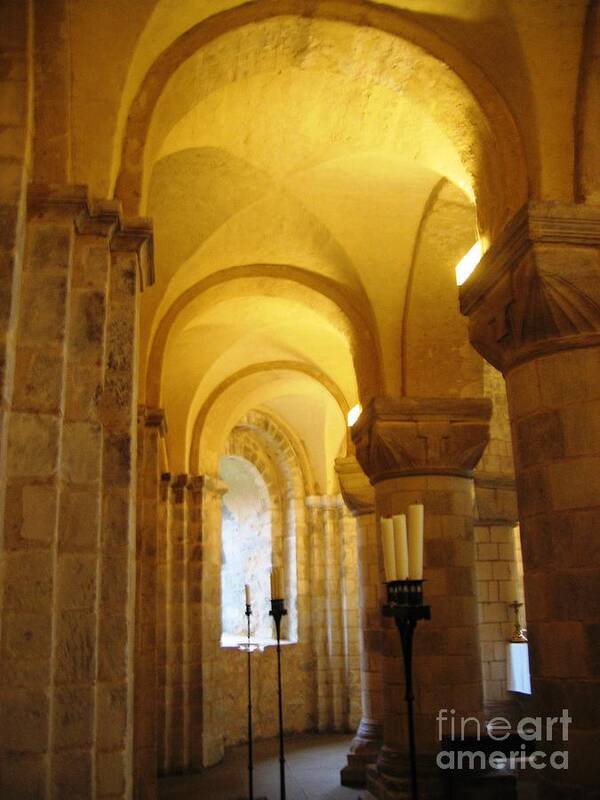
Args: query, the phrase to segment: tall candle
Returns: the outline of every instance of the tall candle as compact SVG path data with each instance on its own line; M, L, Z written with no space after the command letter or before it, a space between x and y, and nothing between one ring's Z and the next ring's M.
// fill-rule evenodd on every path
M409 569L406 518L405 514L393 515L394 546L395 552L395 562L396 576L398 580L407 580Z
M424 515L424 508L422 504L413 504L408 506L408 540L409 562L409 578L415 580L422 580L423 576L423 537Z
M247 606L251 605L251 592L249 584L245 584L245 601Z
M392 519L382 517L381 520L382 545L384 562L384 570L386 583L396 579L395 551L394 546L394 535Z
M271 571L271 599L283 599L284 591L283 576L281 567L273 567Z

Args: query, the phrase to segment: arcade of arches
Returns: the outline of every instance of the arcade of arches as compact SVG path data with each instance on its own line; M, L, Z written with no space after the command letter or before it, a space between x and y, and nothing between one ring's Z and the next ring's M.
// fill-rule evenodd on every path
M225 746L245 740L244 660L232 640L244 621L243 582L252 583L265 650L256 654L256 735L274 736L275 663L266 604L268 568L282 565L290 611L283 650L287 732L345 731L354 735L339 780L381 800L407 797L407 750L402 663L397 632L381 615L382 577L377 520L423 501L425 508L425 579L433 620L418 627L415 643L416 732L424 796L441 798L436 715L440 708L477 718L570 715L569 738L535 744L540 750L568 750L568 769L516 770L489 797L516 797L523 780L540 800L588 800L600 797L600 123L600 6L595 0L0 0L0 388L0 796L9 800L155 798L158 776L203 769L222 760ZM526 604L532 696L509 691L506 678L514 599ZM455 266L478 241L484 256L458 289ZM346 416L356 404L363 410L352 426Z

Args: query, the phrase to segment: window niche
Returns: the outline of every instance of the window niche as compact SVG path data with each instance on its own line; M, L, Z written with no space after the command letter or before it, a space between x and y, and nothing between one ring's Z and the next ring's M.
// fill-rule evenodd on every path
M272 565L273 540L271 499L265 481L255 466L245 459L235 456L224 456L220 462L220 476L229 488L222 498L222 537L221 596L222 646L233 645L246 636L244 584L248 583L252 590L251 636L258 640L272 640L272 621L269 615L270 603L270 572Z

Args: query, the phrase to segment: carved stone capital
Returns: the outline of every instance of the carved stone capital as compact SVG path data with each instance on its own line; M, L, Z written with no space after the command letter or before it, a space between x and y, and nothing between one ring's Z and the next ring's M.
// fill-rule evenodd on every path
M355 456L336 458L335 463L335 470L338 476L342 496L346 505L354 516L373 513L375 505L375 497L374 490L368 478L362 469Z
M153 427L158 428L160 436L165 437L167 430L166 419L164 410L159 408L151 408L145 407L144 412L144 422L145 426L151 428Z
M83 185L31 183L28 188L28 218L52 217L63 220L71 220L79 234L101 236L108 238L111 251L116 253L123 252L135 254L139 276L139 286L141 291L155 282L152 221L147 218L127 218L123 216L121 203L114 199L90 200L87 186Z
M184 473L175 476L171 483L171 489L173 493L173 502L180 505L184 499L184 491L188 481L188 475Z
M191 494L196 495L201 494L204 488L205 484L205 477L202 475L191 475L187 483L187 489Z
M544 202L531 202L520 210L484 256L477 268L461 288L460 303L462 313L469 317L469 332L471 343L488 361L505 374L514 366L544 354L563 349L600 345L600 206L594 206Z
M352 437L356 447L356 457L372 484L398 477L429 474L466 476L470 477L489 440L489 423L492 408L490 400L483 398L373 398L352 429Z

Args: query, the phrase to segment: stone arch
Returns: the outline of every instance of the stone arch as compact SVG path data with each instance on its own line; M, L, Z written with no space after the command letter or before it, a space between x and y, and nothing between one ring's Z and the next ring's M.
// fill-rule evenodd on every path
M474 179L482 185L476 191L481 228L493 237L527 197L527 183L524 152L518 129L505 101L481 70L454 48L431 31L416 23L395 9L362 0L349 0L335 4L310 0L256 0L242 6L215 14L184 32L163 51L148 70L131 104L123 130L119 172L116 181L115 194L123 203L128 213L139 213L143 177L145 145L154 108L174 71L201 48L226 32L281 16L292 16L346 23L399 37L416 48L437 66L437 82L447 88L450 76L455 76L464 88L465 96L472 97L481 114L479 133L489 149L487 165L471 164ZM456 123L450 130L463 160L473 162L473 148L461 141L462 129L477 124L466 114L460 125L456 102L451 101L447 110ZM442 120L447 111L440 111Z
M308 590L297 582L301 566L307 559L307 537L306 498L312 495L316 485L305 448L301 440L278 415L273 412L254 408L240 419L235 429L242 432L261 444L272 460L282 478L282 533L280 557L286 566L285 574L287 595L291 600L287 631L289 638L295 640L306 635L309 622L301 613L310 601Z
M347 339L353 359L360 396L366 397L381 393L383 382L380 346L371 310L349 290L343 288L333 280L301 268L285 265L252 264L234 267L214 273L198 282L181 294L166 311L156 329L150 347L146 377L146 393L148 400L156 398L155 405L160 405L162 363L170 332L177 321L199 298L207 300L217 297L221 299L258 293L262 295L283 297L302 302L322 314L329 321L333 320L335 326Z
M190 445L189 458L189 465L198 464L200 457L200 443L203 429L215 401L228 389L249 376L263 372L282 370L296 372L307 375L322 385L332 396L336 401L345 419L349 409L349 405L340 389L327 375L308 363L291 361L272 361L253 364L235 373L219 384L210 394L204 402L194 421ZM348 435L346 446L349 445L350 440Z

